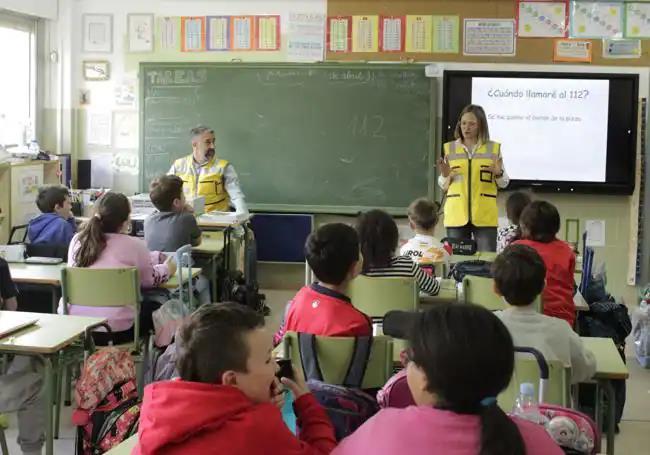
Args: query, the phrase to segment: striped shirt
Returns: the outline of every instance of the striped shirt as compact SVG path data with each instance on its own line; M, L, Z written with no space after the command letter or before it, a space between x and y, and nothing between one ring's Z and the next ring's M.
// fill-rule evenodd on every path
M373 268L363 273L370 277L413 277L416 281L419 287L420 291L429 295L438 295L440 287L439 282L432 276L424 272L412 259L407 256L397 256L392 258L388 267L382 268Z

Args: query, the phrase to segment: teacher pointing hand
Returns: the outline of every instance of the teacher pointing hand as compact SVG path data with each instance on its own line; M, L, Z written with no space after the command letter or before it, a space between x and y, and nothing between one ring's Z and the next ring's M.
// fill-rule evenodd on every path
M448 237L467 239L474 237L479 251L496 251L496 242L498 215L496 199L498 188L505 188L509 182L509 178L505 171L499 143L490 141L486 116L482 107L475 105L468 105L462 110L454 132L455 140L444 144L443 155L437 163L439 173L438 184L446 194L444 209L444 222Z

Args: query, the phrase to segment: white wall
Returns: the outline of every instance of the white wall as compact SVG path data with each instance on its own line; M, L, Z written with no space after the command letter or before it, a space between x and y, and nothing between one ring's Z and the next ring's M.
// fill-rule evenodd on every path
M55 20L57 18L58 0L0 0L0 8L20 13L43 18Z

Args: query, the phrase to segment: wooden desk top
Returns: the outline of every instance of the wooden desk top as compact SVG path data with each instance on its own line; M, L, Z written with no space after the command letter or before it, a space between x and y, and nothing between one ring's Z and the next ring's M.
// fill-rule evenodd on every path
M35 324L25 328L6 337L0 339L0 352L54 354L73 342L84 333L87 328L105 322L106 318L62 315L5 311L0 311L0 318L10 318L18 314L23 316L27 313L39 321Z
M138 441L138 436L135 434L112 449L105 453L105 455L130 455L132 451L135 447Z
M179 286L179 282L178 271L177 269L177 273L172 277L165 283L160 286L161 288L170 289L175 289ZM201 273L202 269L200 268L192 268L192 278L196 277ZM187 277L184 275L185 280L183 281L187 281Z
M225 243L224 235L222 231L212 231L210 232L204 232L202 235L202 240L201 244L192 248L192 251L197 253L210 254L216 255L221 253L224 249Z
M61 272L62 268L66 267L66 263L57 264L53 265L39 264L13 263L9 263L9 268L13 281L17 283L43 284L55 286L59 286L60 284Z
M594 376L595 379L627 379L629 376L629 372L618 351L614 344L613 340L609 338L581 337L585 347L592 351L596 359L596 372Z
M438 295L433 296L422 294L420 296L420 305L423 306L444 303L457 303L458 298L456 281L452 279L442 279L440 283L440 290Z

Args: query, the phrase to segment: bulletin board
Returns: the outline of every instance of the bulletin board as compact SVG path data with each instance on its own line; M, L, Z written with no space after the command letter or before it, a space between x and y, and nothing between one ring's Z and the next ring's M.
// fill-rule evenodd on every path
M328 0L328 16L380 15L391 16L422 14L431 15L460 15L460 53L433 53L381 52L373 53L327 52L326 60L401 61L474 62L479 63L562 64L553 61L554 38L517 38L515 56L502 57L488 56L467 56L462 53L463 35L462 37L463 20L467 18L514 19L517 13L518 2L513 0L339 0ZM591 39L593 57L591 65L612 66L650 66L650 39L642 39L642 53L641 58L610 59L602 57L602 39Z

